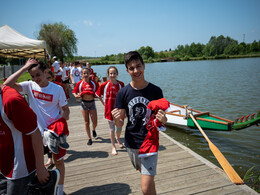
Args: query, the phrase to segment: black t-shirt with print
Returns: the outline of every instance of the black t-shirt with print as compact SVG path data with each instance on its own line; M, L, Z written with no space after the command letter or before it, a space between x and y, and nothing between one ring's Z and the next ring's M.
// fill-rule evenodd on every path
M143 142L147 134L146 124L148 123L151 113L152 112L147 111L147 106L150 101L159 99L164 97L161 89L150 82L145 88L140 90L136 90L129 84L124 87L125 88L120 89L117 95L115 104L115 108L121 109L125 109L128 119L126 127L125 136L125 146L129 148L139 149Z

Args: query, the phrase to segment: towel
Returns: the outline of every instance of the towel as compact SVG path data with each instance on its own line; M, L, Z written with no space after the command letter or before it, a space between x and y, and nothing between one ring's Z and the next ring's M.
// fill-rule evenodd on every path
M67 136L69 135L69 132L67 123L66 118L65 120L62 116L62 118L60 118L56 120L52 123L46 128L45 129L45 130L50 131L58 137L63 134Z
M161 98L161 99L152 101L148 104L147 109L149 109L155 112L155 113L151 115L149 121L146 126L146 127L148 131L147 135L144 141L139 150L139 155L137 155L141 158L144 158L152 155L156 155L158 153L159 143L159 131L163 131L167 129L166 128L161 122L156 119L156 114L159 109L164 110L164 111L169 107L169 103L165 98Z

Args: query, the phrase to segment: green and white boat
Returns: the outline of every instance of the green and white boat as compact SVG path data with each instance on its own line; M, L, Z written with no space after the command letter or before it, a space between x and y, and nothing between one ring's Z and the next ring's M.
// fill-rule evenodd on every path
M258 125L259 122L260 124L260 112L245 116L238 118L234 121L213 115L208 112L203 112L193 109L185 107L187 106L182 106L172 103L170 103L170 107L166 110L167 121L166 125L173 126L182 127L197 128L196 126L190 117L187 117L187 110L192 113L195 118L199 124L203 129L218 130L223 131L238 130L246 128L253 125Z

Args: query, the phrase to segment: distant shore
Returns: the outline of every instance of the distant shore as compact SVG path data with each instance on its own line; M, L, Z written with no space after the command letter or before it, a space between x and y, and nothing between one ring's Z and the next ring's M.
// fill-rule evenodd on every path
M232 59L247 58L251 58L260 57L260 53L255 53L257 54L238 55L220 55L205 57L206 56L198 57L187 57L187 56L179 58L172 58L174 57L166 58L155 58L147 60L144 60L145 63L165 62L170 62L189 61L194 61L207 60L211 60L228 59ZM98 65L115 64L124 64L124 62L122 61L105 61L100 59L102 58L94 58L90 59L82 60L83 61L88 61L93 65Z

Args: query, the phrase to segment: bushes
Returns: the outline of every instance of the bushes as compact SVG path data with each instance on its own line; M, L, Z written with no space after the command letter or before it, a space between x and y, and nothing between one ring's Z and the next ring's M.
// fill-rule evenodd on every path
M187 54L184 58L184 61L189 61L190 59L190 58Z
M228 59L230 57L228 55L222 54L220 55L215 55L214 59Z

